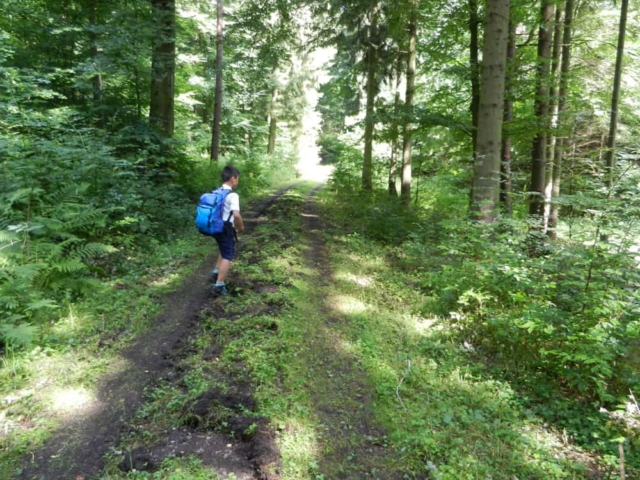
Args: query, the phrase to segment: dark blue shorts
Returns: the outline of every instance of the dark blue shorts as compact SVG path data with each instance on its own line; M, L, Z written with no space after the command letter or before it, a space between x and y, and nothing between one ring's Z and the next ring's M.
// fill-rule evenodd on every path
M225 229L222 233L213 235L218 245L221 257L226 260L230 261L234 259L236 239L236 234L234 228L230 225L225 225Z

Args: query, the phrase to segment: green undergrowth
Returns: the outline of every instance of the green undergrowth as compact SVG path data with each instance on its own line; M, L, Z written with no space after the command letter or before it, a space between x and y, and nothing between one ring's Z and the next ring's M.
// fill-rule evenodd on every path
M622 441L627 476L638 472L637 428L633 422L634 403L626 398L637 382L637 372L629 360L637 333L637 271L626 255L607 254L602 248L585 248L582 243L564 241L552 244L530 239L527 226L514 221L485 230L460 218L466 196L452 194L454 189L442 181L426 189L424 203L406 215L386 196L365 199L347 195L325 197L325 215L335 223L326 232L336 274L336 290L351 311L351 323L345 332L378 387L379 412L392 433L393 444L408 453L416 468L428 468L434 478L618 478L619 460L618 443ZM385 217L360 214L370 208L397 213L392 223L406 222L404 228L385 228Z
M49 322L41 324L37 339L29 346L6 348L0 368L0 478L9 478L17 467L20 458L41 446L62 420L91 407L95 399L97 381L107 374L113 374L127 366L118 353L134 339L152 326L151 322L160 309L162 295L179 287L182 282L211 251L211 242L190 228L168 242L158 242L150 238L147 247L129 248L111 262L103 263L104 270L100 282L95 282L93 289L80 298L69 298L56 312ZM242 198L244 206L251 200L259 200L259 196L255 193ZM190 207L183 214L191 218L192 212Z

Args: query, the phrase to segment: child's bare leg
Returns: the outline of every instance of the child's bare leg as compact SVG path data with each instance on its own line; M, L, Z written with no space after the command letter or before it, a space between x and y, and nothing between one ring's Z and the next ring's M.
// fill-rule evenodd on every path
M227 275L229 271L231 262L232 261L220 258L219 263L216 267L220 270L218 272L217 283L224 283Z

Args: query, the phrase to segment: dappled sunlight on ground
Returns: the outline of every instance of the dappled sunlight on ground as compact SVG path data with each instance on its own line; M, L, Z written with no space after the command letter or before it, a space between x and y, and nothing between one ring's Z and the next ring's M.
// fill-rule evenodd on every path
M420 335L424 336L428 336L435 330L442 330L444 325L438 323L440 319L436 317L427 318L410 316L407 319L406 324L412 326L415 332Z
M61 388L53 391L51 397L51 408L55 411L66 415L84 413L93 403L94 398L90 392L83 388Z
M68 314L64 317L60 318L57 322L52 325L51 332L57 336L67 339L73 338L79 334L80 327L90 324L91 320L89 317L80 312L79 312L70 305L68 308Z
M363 302L351 296L347 295L339 295L332 298L330 302L333 307L340 312L346 314L356 314L365 312L369 310L369 307Z
M179 280L181 278L179 274L175 273L174 274L170 274L163 277L160 277L153 281L148 284L152 287L164 287L170 285L175 281Z
M290 467L282 472L285 478L308 478L309 470L301 471L300 466L308 466L317 465L319 453L317 434L314 428L307 421L294 417L287 419L287 423L280 436L279 445L283 459L283 465ZM294 472L294 465L299 467Z
M373 285L374 280L368 276L356 275L347 271L346 273L339 273L335 275L336 280L340 280L353 283L361 287L365 288Z

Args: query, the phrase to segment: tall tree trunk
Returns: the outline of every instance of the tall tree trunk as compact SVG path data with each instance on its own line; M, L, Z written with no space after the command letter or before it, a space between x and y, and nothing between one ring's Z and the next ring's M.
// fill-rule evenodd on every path
M388 187L388 191L391 196L397 197L398 192L396 187L398 159L399 122L398 117L400 113L400 91L402 75L402 62L403 58L400 54L397 59L396 70L396 77L393 122L392 126L391 157L389 170Z
M371 17L369 31L367 62L368 60L366 95L367 93L366 107L364 141L364 154L362 174L362 188L367 191L372 191L372 158L374 123L374 106L376 94L377 44L377 28L378 2L374 1L371 7Z
M620 95L620 87L623 62L628 6L629 0L622 0L618 39L616 60L611 107L610 125L605 154L606 165L605 174L607 187L611 188L613 184L615 161L615 154L618 114L618 107Z
M405 103L405 120L403 136L403 158L402 169L401 198L404 205L409 208L411 203L412 163L412 151L413 111L413 102L415 86L415 78L417 47L417 1L412 2L409 23L409 47L407 61L406 88Z
M471 91L472 96L471 99L470 109L472 120L472 146L473 158L475 161L476 151L478 120L478 113L480 98L480 82L479 75L478 46L479 27L478 8L477 0L469 0L469 19L470 41L469 49L470 61Z
M546 159L545 186L545 199L543 229L547 231L552 199L553 185L553 172L555 164L555 146L557 142L558 111L559 107L559 89L562 46L564 9L564 1L561 1L556 10L553 33L553 42L552 55L549 109L550 129L547 140Z
M562 53L559 88L558 99L558 128L568 126L562 124L567 121L563 118L567 103L566 99L567 95L568 79L570 71L572 31L572 24L574 4L574 0L566 0L564 18L564 29L562 43ZM560 185L562 174L562 165L564 153L564 135L557 137L555 148L554 157L553 178L552 199L558 197L560 193ZM559 207L557 203L552 202L548 222L547 235L552 238L557 238L557 227L559 215Z
M512 215L511 187L512 183L511 164L511 140L509 131L513 116L513 74L516 50L516 26L514 22L509 22L509 32L507 50L507 63L505 81L504 111L503 116L502 143L500 169L500 203L502 206L502 211L507 215Z
M498 210L502 126L505 85L505 73L509 26L509 0L487 0L483 52L483 60L481 68L481 81L478 134L476 147L477 155L474 164L474 176L471 194L471 214L477 221L489 223L495 220Z
M269 131L268 146L267 153L271 155L275 153L275 149L277 129L277 119L276 106L278 99L279 92L277 86L274 86L273 88L270 105L269 126Z
M91 0L90 7L90 22L89 39L91 46L91 56L93 60L93 65L97 72L92 78L93 96L94 103L99 103L102 97L102 77L99 71L99 58L100 54L98 46L98 36L96 30L98 26L98 0Z
M173 0L152 0L152 4L156 28L156 34L152 54L152 67L150 109L149 116L150 122L158 127L167 136L172 136L174 132L174 88L175 66L175 4Z
M540 19L541 23L539 30L537 58L535 113L537 121L537 132L532 144L532 157L529 214L542 222L544 210L545 177L546 165L547 131L549 127L549 79L551 46L552 24L554 16L554 0L542 0Z
M214 101L214 116L212 130L211 160L217 162L219 158L220 142L221 121L223 89L223 25L223 5L222 0L217 0L217 42L216 63L215 67L216 71L215 98Z

